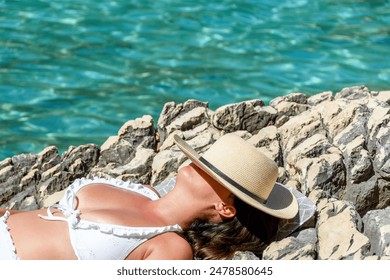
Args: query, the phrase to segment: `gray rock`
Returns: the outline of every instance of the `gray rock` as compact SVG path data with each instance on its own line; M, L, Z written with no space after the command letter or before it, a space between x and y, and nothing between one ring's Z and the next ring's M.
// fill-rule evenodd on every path
M378 209L387 208L385 207L390 206L390 181L382 179L378 179L378 183L379 199L378 205L375 207Z
M322 123L321 116L318 112L314 111L306 111L299 115L292 118L287 122L283 126L279 127L279 131L281 138L281 145L283 152L283 156L285 160L289 153L296 147L304 141L314 135L319 134L326 135L327 132Z
M37 155L31 154L21 154L8 159L3 160L0 166L4 167L0 171L0 206L10 208L10 204L9 201L19 194L18 193L26 191L27 186L21 184L23 177L27 175L30 171L32 167L35 163L37 159ZM25 196L19 196L19 198L24 199Z
M298 162L303 159L308 159L317 158L324 154L328 154L329 150L332 146L329 142L325 135L321 134L315 134L304 139L287 154L286 153L285 160L288 165L293 166Z
M284 102L288 102L300 104L307 104L308 100L308 96L306 94L300 93L291 93L284 96L277 97L271 100L270 102L270 106L275 107L279 104Z
M291 117L299 115L303 112L307 111L307 110L311 107L305 104L299 104L299 103L283 101L274 106L273 108L275 108L278 113L277 117L275 121L275 125L279 127L280 126L281 126L288 121Z
M223 106L217 109L214 113L212 117L212 124L218 129L228 133L240 130L244 130L253 133L257 133L261 129L269 125L273 124L276 117L276 112L273 108L269 107L264 107L264 102L260 100L252 100L250 101L242 102L234 104Z
M152 164L152 170L151 185L157 185L162 182L166 180L167 178L172 177L176 174L177 170L180 165L180 162L184 161L185 159L181 152L177 151L173 152L169 150L165 150L158 153L154 158Z
M307 194L318 188L322 189L324 191L330 196L339 196L343 194L346 185L345 180L345 167L341 155L334 153L336 154L325 154L316 158L308 159L308 158L300 160L294 167L297 173L294 177L301 183L301 191L306 194Z
M327 92L319 93L309 97L307 100L307 104L311 106L316 106L321 103L325 101L333 101L334 99L333 95L331 91L325 91Z
M279 127L285 124L292 117L298 115L303 112L309 109L309 107L307 104L307 100L308 100L307 96L301 93L292 93L285 96L278 97L270 101L270 106L274 108L277 113L275 121L275 126Z
M341 100L336 100L329 105L335 106L334 113L331 115L328 113L323 112L324 119L324 123L328 128L329 137L330 137L336 146L346 142L351 141L358 136L366 134L365 125L369 116L369 112L367 108L363 102L359 100L357 101L348 101L343 99ZM326 106L323 110L329 110Z
M100 152L99 164L98 162L99 167L103 167L109 164L119 165L128 163L135 155L135 150L132 145L128 141L123 139L118 136L111 136L102 144Z
M350 100L366 98L371 97L371 93L367 87L363 85L361 86L357 86L345 88L340 91L341 92L336 93L335 97L336 99L340 98L344 98Z
M189 100L184 103L176 105L173 101L165 104L161 113L158 120L157 127L157 131L159 135L160 139L160 143L163 143L171 133L178 131L186 131L191 130L202 124L211 122L210 119L211 112L208 107L208 103L194 100Z
M370 211L363 217L364 229L364 234L370 239L371 247L369 253L373 255L380 256L390 256L390 206L385 209L375 210Z
M374 92L372 95L376 97L374 98L380 102L385 103L384 106L389 105L390 105L390 91L380 91L378 92Z
M376 153L373 162L374 169L378 176L385 179L390 179L390 152L389 154L390 148L390 127L384 127L379 130L377 135L376 138L376 142L375 149Z
M373 177L366 181L357 184L353 184L347 187L344 199L345 200L352 202L360 216L364 216L368 211L376 208L379 202L379 195L378 180L376 176Z
M87 144L81 145L76 147L70 146L67 151L62 154L61 162L62 170L66 172L71 173L73 178L78 178L89 172L93 167L97 165L100 151L97 145L93 144Z
M356 254L363 255L369 250L370 244L369 239L361 233L362 223L360 216L356 211L353 205L339 200L324 200L322 204L319 207L319 215L317 223L318 247L318 259L327 260L353 259Z
M57 147L53 146L49 146L42 151L38 154L38 157L32 169L36 169L40 171L40 173L42 173L61 163L61 156L59 155Z
M300 231L296 236L292 236L285 238L280 241L276 241L272 243L264 250L262 259L267 260L312 260L316 259L317 255L316 250L317 237L315 229L311 228Z
M356 117L356 120L354 120L344 129L334 136L333 140L333 144L337 147L344 144L344 143L348 143L352 141L358 137L362 135L367 135L367 132L365 128L367 119L368 119L367 114L362 113L364 114L361 115Z
M135 156L127 165L120 166L110 172L111 177L115 177L125 181L135 182L143 184L149 184L151 178L152 170L152 165L153 159L155 155L155 151L151 149L139 148L136 152Z
M390 122L390 106L378 106L373 109L370 117L367 123L368 136L367 139L367 148L371 155L375 155L377 149L377 145L378 139L381 135L385 135L388 125Z
M279 166L283 166L283 157L282 150L280 146L280 135L276 126L267 126L259 131L258 133L250 137L247 141L251 143L270 158L274 160Z
M136 148L140 147L150 149L156 149L157 141L156 143L155 130L153 120L150 115L144 115L143 117L128 121L119 129L118 134L119 138L128 141L132 147Z
M244 251L246 252L240 251L239 251L235 253L232 259L233 260L259 260L259 258L253 253L249 251Z
M347 179L348 183L353 184L357 184L367 180L374 175L373 164L369 152L365 149L366 145L365 139L363 135L360 135L351 141L346 142L346 144L341 144L339 147L343 154L347 172Z
M38 207L42 207L42 203L47 196L64 189L72 183L76 179L86 176L91 169L97 165L99 154L99 150L96 144L87 144L74 147L76 146L70 146L67 151L65 151L61 157L61 162L40 174L40 179L36 181L36 189L37 203Z

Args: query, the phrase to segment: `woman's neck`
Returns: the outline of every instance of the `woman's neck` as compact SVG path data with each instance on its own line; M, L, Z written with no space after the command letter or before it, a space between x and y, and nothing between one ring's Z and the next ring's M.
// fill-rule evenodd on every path
M199 198L199 196L193 193L190 188L183 187L178 184L175 188L163 197L158 200L154 201L151 206L155 214L166 224L178 224L183 229L188 228L195 219L201 219L207 217L207 208L209 208L204 200Z

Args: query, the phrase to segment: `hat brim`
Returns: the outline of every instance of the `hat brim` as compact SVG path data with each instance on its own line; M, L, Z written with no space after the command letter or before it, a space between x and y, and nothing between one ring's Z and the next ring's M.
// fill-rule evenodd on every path
M175 142L182 152L196 165L204 171L211 177L233 193L233 194L246 203L270 215L284 219L292 219L298 214L298 203L295 197L290 190L289 190L281 184L276 182L269 196L266 201L262 203L241 191L233 185L214 172L210 167L206 165L200 160L201 156L185 141L179 135L174 135Z

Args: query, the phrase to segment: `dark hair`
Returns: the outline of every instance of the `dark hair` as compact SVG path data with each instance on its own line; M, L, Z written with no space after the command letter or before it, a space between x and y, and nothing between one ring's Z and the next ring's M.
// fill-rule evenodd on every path
M260 258L263 251L270 242L274 240L276 233L279 220L265 213L250 206L236 198L235 205L237 212L236 217L217 223L197 220L192 223L188 230L184 232L186 238L192 246L194 253L194 258L215 260L220 259L231 259L237 251L250 251Z

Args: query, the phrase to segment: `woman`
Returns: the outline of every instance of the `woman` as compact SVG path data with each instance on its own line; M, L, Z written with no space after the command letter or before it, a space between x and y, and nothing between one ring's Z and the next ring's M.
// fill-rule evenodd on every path
M175 142L192 162L178 171L175 188L161 199L152 187L112 180L97 179L76 181L66 191L60 203L46 209L25 212L0 210L0 259L167 259L193 259L193 257L210 258L228 258L237 250L261 251L264 242L255 231L251 234L246 230L253 225L258 225L260 217L252 216L242 208L256 209L271 216L284 219L294 218L298 211L298 204L294 194L276 182L278 170L276 164L243 139L232 134L227 134L218 139L202 157L196 153L186 142L176 135ZM232 236L233 231L237 238L221 238L218 236ZM224 250L221 245L224 241L230 243ZM267 228L261 228L259 232L267 232ZM218 241L210 243L210 238Z

